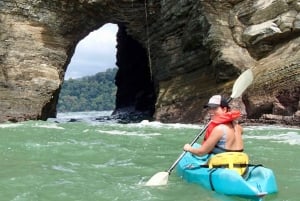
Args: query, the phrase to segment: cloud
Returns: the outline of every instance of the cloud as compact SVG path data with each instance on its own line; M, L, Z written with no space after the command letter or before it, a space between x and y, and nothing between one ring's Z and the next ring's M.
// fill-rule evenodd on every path
M103 72L108 68L112 68L116 67L115 62L116 64L116 34L118 29L117 25L108 23L110 24L106 24L97 30L92 32L77 44L74 54L68 67L66 72L65 79L73 78L73 79L85 76L97 74L95 73L99 72Z

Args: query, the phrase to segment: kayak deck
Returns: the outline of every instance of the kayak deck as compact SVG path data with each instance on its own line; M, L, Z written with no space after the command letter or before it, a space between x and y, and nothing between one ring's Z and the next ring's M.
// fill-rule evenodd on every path
M184 157L180 160L177 166L177 174L181 177L188 182L193 183L199 184L205 188L222 194L238 196L248 198L256 198L261 197L268 194L275 193L278 191L275 177L273 171L260 165L249 165L247 172L242 176L232 170L223 168L209 168L202 165L206 164L210 156L208 155L201 157L194 156L190 153L186 153Z

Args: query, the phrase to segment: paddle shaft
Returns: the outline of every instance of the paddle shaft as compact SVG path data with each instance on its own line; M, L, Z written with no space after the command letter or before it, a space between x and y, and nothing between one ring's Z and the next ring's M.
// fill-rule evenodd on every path
M188 151L183 151L181 155L178 158L167 171L170 175L171 173L178 163L183 157L187 152ZM206 125L200 132L193 140L190 144L192 146L200 137L205 131L209 125L211 121L209 121Z

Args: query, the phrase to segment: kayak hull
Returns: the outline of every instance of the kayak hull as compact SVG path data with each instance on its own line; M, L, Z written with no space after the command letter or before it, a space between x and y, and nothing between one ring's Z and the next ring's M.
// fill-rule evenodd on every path
M207 155L202 157L195 156L190 153L186 153L184 157L180 160L177 166L177 174L181 177L188 182L198 184L202 186L207 189L212 190L218 193L227 195L238 196L248 198L254 198L261 197L265 195L274 193L278 192L275 176L272 170L264 167L260 165L249 165L247 172L242 176L232 170L223 168L214 168L202 167L200 166L206 164L208 160L211 156ZM197 143L196 146L200 146Z

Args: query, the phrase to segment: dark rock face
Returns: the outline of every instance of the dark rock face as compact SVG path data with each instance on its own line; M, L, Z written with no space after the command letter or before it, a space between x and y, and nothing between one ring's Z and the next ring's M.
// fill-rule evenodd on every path
M57 102L64 75L77 43L89 33L107 23L119 24L117 63L119 70L116 78L117 92L115 114L127 112L131 115L143 113L163 122L174 122L191 123L205 118L202 106L212 94L230 95L233 82L241 72L249 68L253 70L255 78L253 83L242 97L233 101L232 105L242 110L245 115L245 121L285 123L285 124L300 125L299 91L300 75L300 3L296 0L275 0L271 1L253 0L224 0L216 1L196 0L174 1L144 0L121 0L117 1L103 0L54 0L50 1L30 0L17 0L13 1L3 0L0 4L0 94L0 121L21 121L31 119L44 119L55 116Z
M119 69L116 76L116 85L118 89L116 96L116 108L114 114L126 112L145 112L149 116L153 116L155 110L155 106L156 97L154 85L152 80L152 76L149 67L147 53L145 48L137 41L127 34L125 26L119 26L119 30L117 36L117 65Z

